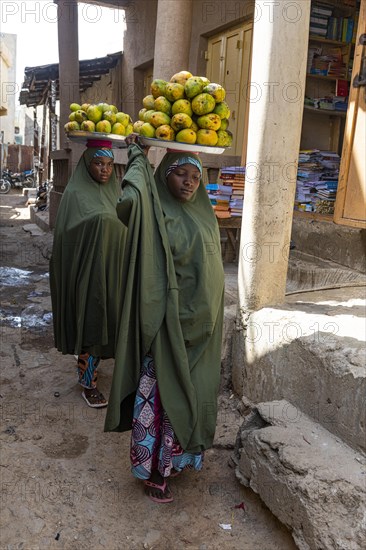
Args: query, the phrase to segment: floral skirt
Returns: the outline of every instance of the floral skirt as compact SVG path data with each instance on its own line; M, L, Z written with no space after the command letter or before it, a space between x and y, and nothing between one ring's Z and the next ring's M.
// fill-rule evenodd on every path
M167 477L171 474L171 470L180 472L184 469L202 470L203 461L203 453L190 453L183 450L178 441L165 411L162 406L156 378L154 361L151 355L146 355L143 362L139 384L135 399L131 441L131 469L134 476L145 480L149 479L153 470L158 470L163 477Z

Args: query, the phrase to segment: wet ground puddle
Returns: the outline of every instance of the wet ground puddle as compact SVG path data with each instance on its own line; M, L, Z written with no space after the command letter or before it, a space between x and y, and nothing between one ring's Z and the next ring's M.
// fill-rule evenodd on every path
M12 306L8 305L0 307L0 321L2 326L8 326L14 328L20 328L39 332L44 330L52 324L52 313L43 309L39 304L32 303ZM37 274L31 271L8 267L0 267L0 286L8 296L11 292L11 288L26 289L27 286L33 285L43 279L49 279L49 273ZM46 296L50 292L31 290L26 297L29 299Z

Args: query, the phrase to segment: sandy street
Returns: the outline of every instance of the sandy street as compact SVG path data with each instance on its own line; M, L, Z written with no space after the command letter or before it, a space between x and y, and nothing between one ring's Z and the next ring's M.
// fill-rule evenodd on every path
M100 550L158 549L231 550L289 550L295 548L292 538L252 491L241 486L237 480L230 459L237 429L241 422L236 399L229 394L220 396L221 407L215 446L206 453L204 470L200 473L185 473L170 482L175 499L172 504L155 504L145 497L141 483L132 477L129 468L129 434L103 433L105 410L94 410L87 407L76 383L76 363L73 357L60 355L53 347L51 307L48 279L48 263L52 242L52 234L30 227L29 212L23 195L12 193L1 196L1 398L1 487L2 491L0 537L0 550ZM113 366L113 361L104 361L100 369L100 388L108 396ZM221 525L230 525L231 529L224 529Z

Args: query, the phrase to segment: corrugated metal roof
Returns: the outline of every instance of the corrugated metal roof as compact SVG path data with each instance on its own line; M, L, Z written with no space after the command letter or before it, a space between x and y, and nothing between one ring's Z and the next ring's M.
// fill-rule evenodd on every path
M26 67L24 71L24 80L20 94L19 99L20 104L29 107L43 105L46 100L49 84L51 80L55 80L57 93L56 99L59 99L59 63L33 67ZM105 57L79 61L80 73L79 71L80 94L92 86L94 82L100 80L101 76L107 73L116 66L122 56L122 52L116 52Z

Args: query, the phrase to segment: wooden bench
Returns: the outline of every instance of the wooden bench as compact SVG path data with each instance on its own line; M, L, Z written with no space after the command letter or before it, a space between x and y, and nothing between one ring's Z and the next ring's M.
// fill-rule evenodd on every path
M233 217L224 219L218 218L218 222L221 233L225 232L227 237L226 243L228 246L223 249L223 261L230 262L230 261L234 262L238 261L239 248L240 240L240 236L242 217Z

